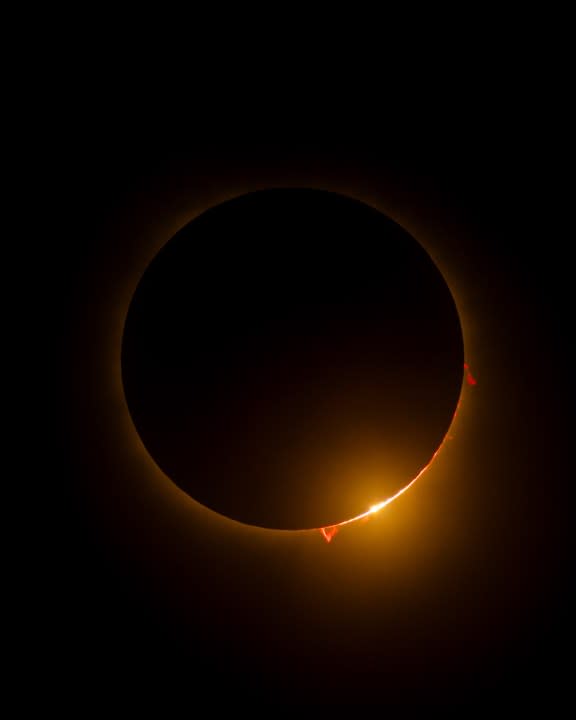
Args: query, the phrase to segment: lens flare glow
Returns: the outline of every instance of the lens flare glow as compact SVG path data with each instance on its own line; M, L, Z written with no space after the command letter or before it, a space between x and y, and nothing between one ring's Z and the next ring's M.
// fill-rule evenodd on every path
M381 502L373 505L365 512L335 525L318 529L328 544L330 543L339 530L343 527L363 519L367 519L378 512L398 498L414 485L419 478L429 469L448 439L452 439L448 431L441 443L429 461L409 483L392 496ZM478 382L472 375L469 369L469 365L464 362L464 368L466 371L466 381L469 386L475 386ZM459 409L460 403L458 401L451 424L452 425Z

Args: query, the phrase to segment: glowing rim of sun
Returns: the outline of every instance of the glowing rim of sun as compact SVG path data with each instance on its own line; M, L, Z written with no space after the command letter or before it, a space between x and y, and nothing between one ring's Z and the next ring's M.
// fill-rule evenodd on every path
M392 496L370 506L366 511L344 521L331 525L303 530L291 530L287 532L319 532L329 544L339 530L343 527L374 516L401 496L416 483L431 466L446 443L446 439L451 439L450 432L459 409L463 389L462 389L449 427L444 437L426 465L422 467L414 478ZM229 517L198 502L193 497L187 496L206 510L236 523L250 527L259 527ZM470 386L475 386L477 381L470 371L469 364L464 362L463 366L465 371L463 382ZM354 199L381 212L381 209L357 197L349 195ZM338 189L326 191L339 193ZM273 530L273 528L266 528L260 527L264 530ZM126 319L124 316L123 328Z

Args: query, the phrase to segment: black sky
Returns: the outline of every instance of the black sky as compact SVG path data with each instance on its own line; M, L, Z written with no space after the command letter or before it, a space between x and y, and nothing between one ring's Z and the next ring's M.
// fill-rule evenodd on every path
M117 688L135 701L158 695L218 702L223 694L240 702L310 702L325 708L355 702L370 706L499 702L517 706L568 693L569 672L563 653L572 649L573 568L568 540L572 515L570 425L573 384L568 346L566 234L560 238L552 220L556 199L549 168L538 152L498 139L476 143L469 138L398 146L386 140L328 147L313 145L202 144L178 153L146 149L128 152L120 142L97 152L87 145L65 164L58 181L57 220L45 241L50 245L51 324L44 328L42 345L58 364L55 413L57 481L44 488L46 532L30 571L37 592L29 602L40 629L25 667L29 678L55 697L73 685L85 698L110 696ZM162 489L148 485L142 494L140 472L131 468L126 449L112 442L106 404L113 391L99 380L108 348L102 344L108 322L116 322L127 280L145 266L141 247L183 224L187 197L219 200L223 194L275 184L336 188L384 204L392 217L436 252L439 265L455 278L466 315L469 361L478 379L471 401L466 444L452 445L457 472L422 487L412 503L368 525L362 535L342 532L327 546L319 535L304 545L235 534L165 500Z

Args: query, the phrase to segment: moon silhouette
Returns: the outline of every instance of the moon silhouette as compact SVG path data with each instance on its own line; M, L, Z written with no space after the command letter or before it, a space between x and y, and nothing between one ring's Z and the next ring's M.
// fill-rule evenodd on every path
M122 343L122 377L128 408L140 438L157 465L181 489L204 506L240 522L267 528L299 530L337 525L400 491L426 466L442 442L455 412L463 380L464 344L457 307L443 275L422 246L403 228L379 211L350 197L320 190L288 188L255 191L208 209L176 233L153 259L138 284L127 312Z

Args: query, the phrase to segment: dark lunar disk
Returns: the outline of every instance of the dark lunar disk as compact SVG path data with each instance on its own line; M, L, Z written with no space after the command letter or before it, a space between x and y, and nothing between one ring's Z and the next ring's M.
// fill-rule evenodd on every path
M185 226L164 246L144 273L129 307L122 344L122 376L129 409L139 435L154 461L175 484L203 505L238 521L270 528L301 529L333 525L361 513L406 486L429 461L448 431L460 393L464 362L462 333L456 306L443 277L427 253L403 228L370 206L338 194L306 189L276 189L251 193L211 208Z

